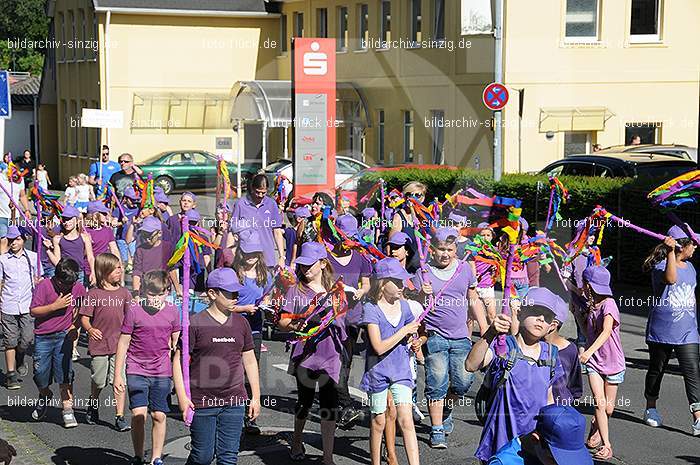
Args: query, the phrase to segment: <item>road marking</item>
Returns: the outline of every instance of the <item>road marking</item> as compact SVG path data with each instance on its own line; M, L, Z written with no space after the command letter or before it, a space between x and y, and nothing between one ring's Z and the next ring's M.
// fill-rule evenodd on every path
M362 401L367 401L368 397L366 393L356 388L352 387L348 387L349 393L354 397ZM273 367L282 370L286 372L288 371L288 364L273 364Z

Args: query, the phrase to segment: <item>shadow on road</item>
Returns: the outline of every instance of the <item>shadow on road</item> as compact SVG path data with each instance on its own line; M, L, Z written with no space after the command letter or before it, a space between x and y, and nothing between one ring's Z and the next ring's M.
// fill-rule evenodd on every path
M132 457L124 453L111 449L95 448L67 447L63 447L56 450L56 454L51 460L58 465L93 465L97 464L104 465L128 465Z

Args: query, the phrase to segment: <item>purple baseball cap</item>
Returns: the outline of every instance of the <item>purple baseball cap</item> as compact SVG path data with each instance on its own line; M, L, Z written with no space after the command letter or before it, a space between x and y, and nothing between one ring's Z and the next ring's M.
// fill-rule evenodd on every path
M369 207L362 210L362 215L364 219L368 220L376 216L378 214L377 213L376 209Z
M196 198L195 194L189 191L186 191L182 193L180 197L181 199L186 196L189 196L193 202L196 202Z
M92 201L88 203L87 209L87 213L100 213L109 214L110 212L108 208L100 201Z
M449 227L440 227L436 232L434 238L438 241L442 242L446 241L450 237L454 237L456 238L460 236L458 232L455 228Z
M154 198L157 203L162 203L169 204L169 199L162 189L162 188L157 187L154 191Z
M13 240L14 239L21 236L24 237L24 236L17 225L12 225L8 227L7 232L5 237L9 240Z
M677 225L673 225L668 231L666 235L671 237L676 240L689 238L688 234L681 227Z
M294 216L297 218L307 218L311 216L311 213L308 207L309 206L301 206L303 207L299 207L294 210Z
M201 214L195 209L189 209L185 214L185 215L188 219L189 222L199 222L201 219Z
M405 233L401 231L400 231L393 234L388 241L389 244L400 245L398 246L406 245L410 240L409 236Z
M345 234L349 236L353 236L357 234L358 230L358 224L357 220L353 215L349 214L339 216L336 220L336 225L338 229L342 230Z
M521 308L536 307L544 307L552 311L559 322L563 323L568 319L569 309L567 303L560 297L552 292L548 289L541 287L531 287L522 302Z
M328 256L327 251L324 245L318 242L307 242L302 245L301 250L301 254L296 258L296 263L306 266L310 266L314 264L318 261L322 259L326 259Z
M70 205L66 205L63 209L61 213L61 216L63 219L78 218L80 217L80 213L75 207Z
M208 289L221 289L230 292L239 292L245 287L240 283L237 273L231 268L226 267L222 268L215 268L207 277L206 285Z
M485 229L489 229L493 230L493 228L486 222L482 222L477 225L477 228L481 230Z
M585 446L586 422L584 416L570 406L552 404L541 408L536 418L536 430L547 445L557 464L593 465L593 459Z
M161 221L153 216L147 216L143 221L141 227L139 231L148 233L152 233L156 231L160 231L162 229L162 225Z
M411 276L400 263L398 259L392 257L388 257L378 261L375 265L374 272L374 277L377 279L382 279L389 278L402 280L409 279Z
M610 285L611 276L608 270L602 266L593 265L586 268L583 273L583 279L589 283L594 292L600 295L607 296L612 296L613 294Z
M129 187L126 187L123 193L123 197L125 197L134 200L138 200L139 198L135 190L132 186L127 186Z
M264 248L259 235L258 232L252 229L247 229L239 232L239 245L242 251L247 254L252 253L259 252L263 252Z

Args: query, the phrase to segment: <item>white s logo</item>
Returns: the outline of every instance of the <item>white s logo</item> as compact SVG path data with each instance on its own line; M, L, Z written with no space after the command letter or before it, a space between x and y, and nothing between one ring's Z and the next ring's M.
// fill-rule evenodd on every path
M318 52L320 46L317 42L313 42L311 45L312 52L305 53L303 57L303 70L306 75L312 75L321 76L326 74L328 70L327 59L327 53Z

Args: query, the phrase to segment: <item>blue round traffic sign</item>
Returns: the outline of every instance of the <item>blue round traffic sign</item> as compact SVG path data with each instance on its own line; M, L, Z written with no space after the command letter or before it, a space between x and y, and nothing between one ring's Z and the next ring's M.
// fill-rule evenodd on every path
M499 83L491 83L483 91L482 99L486 107L493 111L497 111L503 109L507 103L509 98L509 93L505 86Z

